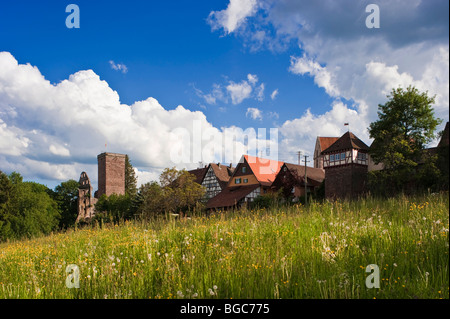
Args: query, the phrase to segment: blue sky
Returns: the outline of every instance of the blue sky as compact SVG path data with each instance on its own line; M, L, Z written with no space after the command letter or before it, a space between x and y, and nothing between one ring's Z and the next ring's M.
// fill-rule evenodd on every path
M194 121L222 137L226 128L278 128L278 160L296 162L296 151L312 155L316 136L339 136L345 132L344 122L350 122L351 130L370 145L367 125L376 118L377 104L386 102L386 94L394 87L412 84L437 96L435 113L448 122L448 50L448 1L432 0L363 1L355 0L329 1L250 0L196 1L12 1L0 5L0 170L7 172L18 171L27 179L40 181L52 187L69 178L77 179L84 169L96 183L96 155L105 150L129 154L138 171L140 183L157 179L162 167L172 166L194 168L198 165L196 158L184 163L172 163L170 152L176 145L175 131L180 128L191 131ZM368 29L365 24L367 4L379 5L381 25L380 29ZM80 7L80 29L66 28L66 6L73 3ZM203 162L223 160L216 153L202 158Z

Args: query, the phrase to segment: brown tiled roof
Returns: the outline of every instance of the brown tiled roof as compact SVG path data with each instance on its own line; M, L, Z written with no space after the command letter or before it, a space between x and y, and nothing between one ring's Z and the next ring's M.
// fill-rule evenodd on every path
M232 167L220 164L221 165L217 164L211 163L213 164L210 164L220 185L221 185L222 189L225 188L228 182L234 171L234 168Z
M201 168L193 170L187 171L192 174L196 177L195 182L199 184L201 184L205 175L207 171L207 167L203 167L205 168Z
M325 173L322 169L310 167L307 167L307 171L306 169L308 182L309 183L313 182L311 183L315 186L319 186L325 178ZM301 180L301 182L303 182L305 173L305 166L287 163L285 163L285 165L291 172L295 172L297 175Z
M206 206L208 209L219 208L233 207L241 200L246 196L259 187L259 185L249 185L247 186L240 186L227 188L214 197L208 201Z
M325 150L329 147L339 139L339 137L318 137L319 141L320 149L320 151L324 151Z
M369 147L362 141L352 133L351 132L347 132L329 147L321 152L324 153L329 153L331 152L344 150L351 149L369 150Z

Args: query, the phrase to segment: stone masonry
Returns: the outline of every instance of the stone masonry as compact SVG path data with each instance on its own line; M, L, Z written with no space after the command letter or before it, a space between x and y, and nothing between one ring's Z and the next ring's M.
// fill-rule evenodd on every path
M97 156L98 162L98 187L97 198L104 194L108 196L112 194L123 195L125 194L125 156L127 156L123 154L111 153L103 153Z

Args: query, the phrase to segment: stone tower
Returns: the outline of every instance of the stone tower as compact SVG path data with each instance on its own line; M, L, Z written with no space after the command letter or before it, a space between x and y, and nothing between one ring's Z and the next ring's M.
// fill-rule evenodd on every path
M78 195L78 212L77 221L84 219L88 219L93 217L95 213L94 208L97 199L92 196L92 187L88 176L86 172L82 172L80 176L79 182Z
M112 194L123 195L125 194L125 159L126 155L122 154L112 153L103 153L97 156L98 162L98 191L96 195L97 199L98 198L105 193L108 197Z
M352 133L348 131L335 142L321 153L323 157L323 167L325 171L325 196L328 198L349 198L356 197L364 193L366 189L368 170L369 157L368 155L369 147Z

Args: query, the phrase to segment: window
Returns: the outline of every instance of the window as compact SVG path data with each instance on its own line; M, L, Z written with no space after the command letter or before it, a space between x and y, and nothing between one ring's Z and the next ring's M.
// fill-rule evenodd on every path
M339 161L340 159L340 154L335 154L335 161Z
M287 171L287 167L284 167L283 170L285 173Z
M341 160L345 160L345 153L341 153L340 158Z
M236 178L235 180L235 184L240 184L241 182L241 178Z
M362 160L362 161L366 160L366 154L364 153L358 152L358 160Z
M333 162L335 161L335 156L334 155L330 155L330 161Z
M246 173L247 171L247 167L243 166L245 167L242 167L242 173Z
M248 179L243 179L243 183L248 183Z

